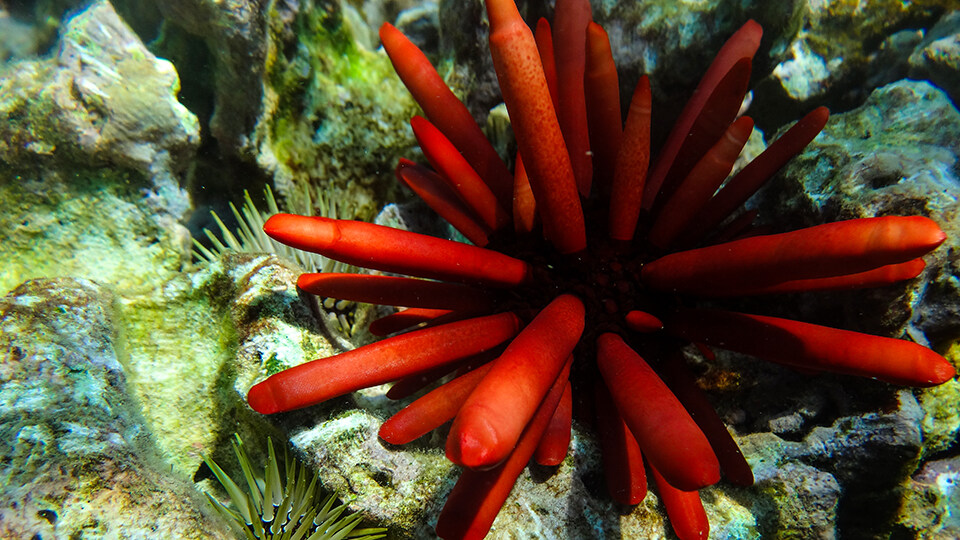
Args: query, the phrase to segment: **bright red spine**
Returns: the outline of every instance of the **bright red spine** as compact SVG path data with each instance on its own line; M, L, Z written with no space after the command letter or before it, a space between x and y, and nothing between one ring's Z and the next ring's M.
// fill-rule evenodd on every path
M615 164L611 189L609 220L609 236L614 239L628 241L633 238L641 210L645 182L650 153L651 91L648 77L643 75L634 91Z
M671 484L681 489L694 490L716 483L720 476L719 464L708 441L694 421L672 393L643 359L626 344L620 336L606 332L597 339L597 364L619 412L622 416L639 444L644 456L666 476Z
M468 110L452 92L423 53L398 30L387 22L381 27L379 34L385 50L390 58L398 75L432 123L444 133L463 154L466 159L496 194L501 203L505 205L510 202L511 184L511 174Z
M601 444L604 474L609 494L617 502L628 505L639 504L645 497L647 490L647 482L642 455L639 445L618 411L607 389L602 382L598 381L594 389L596 412L596 422Z
M654 167L651 171L645 187L643 202L644 208L651 208L660 189L691 129L718 85L742 59L751 59L758 49L762 35L762 27L751 19L741 27L722 47L706 72L678 118L665 143Z
M489 370L491 366L489 362L435 389L416 400L384 422L379 431L379 437L392 444L406 444L437 428L454 417L472 391Z
M330 357L311 361L275 374L250 388L247 399L250 406L262 414L271 414L310 406L350 392L388 382L478 353L496 346L514 336L519 329L519 320L513 313L502 313L452 323L396 336Z
M465 285L392 276L336 273L306 273L299 276L297 286L304 291L320 296L382 305L457 310L487 311L493 306L492 298L489 292Z
M567 0L556 3L552 29L556 61L558 101L557 113L564 140L567 147L580 195L584 197L589 197L592 178L592 161L591 157L584 82L586 59L586 40L587 26L592 20L591 6L588 0Z
M667 330L677 336L754 356L766 360L805 369L821 370L875 378L895 384L924 387L938 385L956 376L955 369L946 359L929 349L910 341L876 336L779 318L707 309L690 309L677 312L666 321Z
M547 395L539 405L533 418L524 430L515 447L504 462L494 468L486 470L465 470L451 492L438 519L436 532L442 539L479 540L485 537L522 471L527 465L561 398L570 367L567 363Z
M684 491L672 486L655 467L651 466L651 472L657 486L657 492L666 510L672 527L679 540L706 540L709 536L709 522L701 500L698 491Z
M572 416L572 388L568 379L560 401L555 410L552 418L539 443L535 452L534 459L538 464L546 466L556 466L562 463L567 453L571 438Z
M264 231L273 238L292 247L319 253L330 258L358 266L384 271L457 282L505 287L513 286L526 282L530 277L530 268L527 263L498 252L443 239L363 222L277 213L264 224Z
M620 101L619 78L613 58L608 36L604 29L592 21L587 27L586 52L586 63L584 85L591 152L593 153L594 182L604 196L608 196L613 176L614 165L621 143L623 124Z
M561 295L555 299L536 316L510 344L499 358L493 361L492 369L474 391L458 413L451 427L446 446L446 456L454 463L473 468L486 468L494 466L507 457L546 394L550 389L579 339L584 328L584 307L581 301L572 295Z
M933 220L919 216L887 216L835 222L786 233L753 237L668 255L645 265L642 272L643 283L658 290L710 296L728 289L745 290L794 280L833 277L868 271L887 265L903 263L924 255L942 243L946 237Z
M486 4L490 26L490 47L502 94L508 110L519 149L538 207L547 239L562 253L574 253L586 248L586 233L583 213L577 186L567 150L553 106L538 50L533 35L519 14L513 0L488 0Z

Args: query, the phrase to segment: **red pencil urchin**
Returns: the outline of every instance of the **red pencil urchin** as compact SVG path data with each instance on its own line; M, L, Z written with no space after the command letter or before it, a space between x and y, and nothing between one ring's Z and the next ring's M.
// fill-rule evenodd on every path
M694 382L677 351L687 343L724 348L806 370L854 374L912 386L932 386L953 378L956 371L944 358L916 343L718 308L724 297L881 286L917 276L925 266L921 258L946 238L934 221L917 216L856 219L774 235L750 236L751 212L730 218L764 182L812 140L828 120L825 108L813 110L732 178L726 179L753 126L749 117L737 117L761 34L760 25L750 20L723 45L649 170L650 86L644 77L633 95L625 125L621 123L617 76L604 29L592 22L588 1L558 0L553 29L541 20L534 36L510 0L487 0L491 54L518 144L517 169L511 174L467 111L416 47L387 23L380 37L400 76L427 115L412 119L412 128L432 168L403 160L396 175L475 245L360 222L278 214L263 229L280 242L361 267L417 277L341 274L303 274L297 286L315 295L409 308L375 322L370 329L381 334L405 332L361 348L285 370L252 387L247 400L264 415L309 406L362 388L397 381L387 396L401 398L454 372L458 376L425 394L383 424L379 435L389 443L404 444L452 420L445 455L465 469L440 515L436 530L443 538L482 538L531 456L543 464L559 464L567 451L574 403L595 409L610 494L618 502L637 505L646 492L645 457L676 533L682 538L705 538L709 527L696 490L719 481L721 470L732 483L751 484L753 476L739 449ZM697 303L700 298L712 299L708 310Z

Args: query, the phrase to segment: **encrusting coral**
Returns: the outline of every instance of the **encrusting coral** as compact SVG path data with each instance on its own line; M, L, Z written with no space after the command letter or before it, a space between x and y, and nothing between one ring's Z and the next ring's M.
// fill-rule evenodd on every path
M534 36L511 1L487 0L491 53L517 142L517 165L512 175L467 112L419 50L387 23L380 37L399 74L427 115L410 122L431 168L402 160L396 176L471 241L471 245L360 222L280 214L266 221L264 232L285 244L365 268L417 277L345 274L302 274L297 286L316 295L409 308L374 322L371 331L384 335L427 324L376 343L279 372L251 388L247 401L264 415L301 408L366 387L397 381L387 396L400 399L453 372L458 376L424 395L383 424L379 436L393 444L407 443L451 420L446 457L466 469L447 500L435 530L444 538L483 538L529 459L556 465L566 455L574 406L595 411L610 494L618 502L637 505L646 492L644 457L679 538L706 538L710 526L696 490L718 482L721 472L733 483L749 485L754 478L739 448L696 385L679 352L687 343L733 350L810 372L840 372L911 386L934 386L955 377L954 367L937 353L912 342L721 309L724 297L882 286L917 276L925 268L921 257L946 239L933 220L917 216L864 218L761 236L751 226L756 213L737 210L772 175L816 136L828 120L826 108L813 110L732 178L727 178L753 126L750 117L738 116L762 30L749 20L720 50L654 161L650 162L650 85L643 77L634 92L625 125L621 124L617 76L605 31L593 22L586 0L558 1L552 27L541 19Z

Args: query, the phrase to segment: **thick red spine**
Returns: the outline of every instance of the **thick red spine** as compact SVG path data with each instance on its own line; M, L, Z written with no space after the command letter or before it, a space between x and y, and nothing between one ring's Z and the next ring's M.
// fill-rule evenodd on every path
M588 24L593 21L589 0L567 0L556 4L552 28L557 74L558 107L557 107L558 119L569 154L580 195L586 198L590 193L592 177L592 168L584 81L586 60L586 37Z
M876 336L779 318L707 309L691 309L677 312L666 321L666 331L685 339L747 354L769 361L805 369L820 370L875 378L899 385L926 387L944 383L956 375L955 369L946 359L929 349L910 341Z
M762 35L762 27L752 19L741 27L722 47L706 72L678 118L651 171L645 187L643 202L644 208L649 209L653 206L654 201L694 125L718 86L743 58L749 62L758 49Z
M536 316L510 344L499 358L493 361L491 370L470 396L457 415L451 427L446 446L446 456L454 463L473 468L489 468L499 463L509 455L524 428L553 384L580 337L584 327L584 306L579 299L571 295L561 295L555 299Z
M665 381L701 429L713 448L725 477L735 484L743 486L752 485L754 480L752 471L741 450L720 417L695 382L693 375L685 365L681 354L678 353L668 359L663 370Z
M691 225L681 236L681 244L692 244L702 238L744 203L771 177L791 159L802 151L820 132L826 124L830 114L826 107L818 107L809 113L769 146L726 183L723 187L704 207L695 217Z
M633 237L641 210L646 176L650 155L651 90L648 77L643 75L634 91L615 164L611 189L609 220L608 225L610 237L617 240L630 241Z
M398 30L386 22L380 29L381 41L398 75L432 123L444 133L463 154L465 158L496 194L501 203L506 207L510 200L512 177L507 168L468 110L452 92L423 53Z
M942 243L946 237L933 220L919 216L888 216L835 222L786 233L752 237L707 247L670 254L645 265L642 271L643 283L658 290L711 296L727 290L747 290L795 280L835 277L873 270L883 266L908 262L927 253Z
M395 175L401 182L412 190L432 209L476 246L483 247L487 245L489 241L488 235L491 231L476 214L472 208L468 207L441 176L428 168L401 157L395 170Z
M596 382L594 390L596 410L596 422L601 444L604 474L609 494L617 502L628 505L639 504L645 497L647 490L647 483L642 454L639 446L612 400L607 389L600 380Z
M709 522L698 491L686 491L678 489L670 484L658 471L655 467L651 466L651 472L657 486L657 492L665 508L672 527L679 540L706 540L709 536Z
M520 153L527 172L547 238L562 254L582 251L586 246L586 230L578 189L567 150L554 108L538 51L533 35L519 14L513 0L488 0L486 4L490 26L490 49L502 94L509 113Z
M719 464L708 441L697 425L677 399L645 361L616 334L604 333L597 340L597 364L619 412L627 424L648 461L660 470L673 486L686 490L694 490L716 483L720 476Z
M584 86L591 151L593 155L594 175L594 183L604 197L609 196L617 154L620 148L623 129L620 100L619 78L613 58L608 36L604 29L598 24L591 22L587 28L587 48Z
M696 216L728 176L753 129L753 119L745 116L736 120L716 143L697 163L666 202L659 213L648 235L648 241L653 245L662 249L671 245L677 237Z
M476 386L489 370L491 365L487 363L435 389L416 400L384 422L379 431L379 436L387 442L400 445L410 442L435 429L453 418Z
M809 291L825 291L880 287L917 277L925 267L924 260L919 258L903 263L886 265L872 270L833 277L791 280L769 285L759 284L738 289L733 288L717 291L710 296L726 297Z
M275 214L264 224L264 231L274 239L295 248L318 253L332 259L367 268L443 280L500 287L511 287L529 281L531 269L527 263L495 251L448 240L363 222L286 214Z
M305 363L274 374L251 388L247 397L249 405L260 414L270 414L307 407L347 393L395 380L473 355L494 347L514 336L519 329L520 320L513 313L501 313L424 329L393 337L333 356Z
M562 463L567 453L571 438L572 418L572 388L568 379L561 399L555 410L552 418L539 443L535 452L534 459L538 464L546 466L556 466Z
M493 306L493 299L489 292L465 285L392 276L336 273L306 273L299 276L297 286L304 291L320 296L382 305L457 310L487 311Z
M469 469L465 470L449 495L437 522L436 533L443 539L480 540L485 537L522 471L527 465L561 398L570 368L567 364L538 408L535 415L525 429L516 446L505 461L492 469L482 471Z
M416 115L411 121L411 126L423 152L432 166L456 193L463 202L474 211L491 230L496 230L508 224L510 219L492 191L472 167L458 149L428 120Z

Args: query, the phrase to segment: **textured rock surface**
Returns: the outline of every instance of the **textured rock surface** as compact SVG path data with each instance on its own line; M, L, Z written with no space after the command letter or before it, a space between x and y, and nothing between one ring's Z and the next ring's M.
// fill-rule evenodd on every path
M293 424L284 422L291 430L291 442L308 463L318 468L325 485L341 493L357 497L353 506L389 526L401 538L427 538L432 536L437 516L461 471L443 456L442 446L446 431L442 430L402 447L388 445L377 438L378 425L401 406L383 397L384 388L368 390L322 405ZM619 515L623 509L604 496L597 443L577 426L571 445L571 451L559 467L530 467L522 474L487 538L497 540L516 539L516 531L528 531L531 538L593 538L598 534L611 535L621 534L625 538L651 538L661 534L666 526L655 495L651 494L628 515ZM715 508L716 513L747 514L739 503L726 499Z
M152 55L117 14L109 2L99 1L72 17L63 30L58 50L53 58L10 65L0 73L0 158L9 165L55 160L93 165L112 164L150 174L155 182L170 181L166 176L184 169L199 143L199 127L196 117L178 102L179 80L173 65Z
M910 72L911 77L919 79L926 79L942 88L950 96L954 103L960 102L960 11L953 11L941 18L934 27L930 29L913 51L909 58Z
M106 289L86 280L60 279L28 281L0 301L0 350L5 351L0 372L0 486L0 537L14 538L152 538L159 529L169 538L231 538L224 524L201 511L202 503L188 480L172 475L155 453L148 430L130 393L123 364L125 351L114 322L117 298Z
M215 100L213 117L209 120L211 132L225 153L250 154L253 150L249 136L253 129L261 103L263 67L266 54L266 19L264 12L268 2L261 0L176 0L157 2L157 6L168 20L182 27L188 32L203 39L213 60L212 84Z
M895 0L877 0L868 2L830 2L808 1L800 2L789 31L776 37L769 54L774 66L772 70L762 72L767 78L756 87L759 108L763 109L765 126L777 126L799 116L816 105L828 103L836 110L845 110L858 106L875 88L909 75L906 62L890 60L902 57L890 48L897 43L892 37L898 33L902 40L908 32L923 32L933 26L942 14L960 7L955 0L922 0L910 2Z
M907 492L901 513L904 517L902 523L908 530L925 538L949 539L960 537L960 518L956 514L955 509L960 507L960 491L956 488L960 479L960 456L946 459L930 461L914 474L907 485Z
M172 64L149 53L107 2L96 2L67 22L58 52L53 57L11 64L0 72L0 207L0 252L8 263L0 280L0 291L7 292L25 279L68 275L98 279L128 291L153 288L180 271L189 254L189 234L179 223L191 206L178 178L193 157L200 137L197 119L177 101L178 80Z

